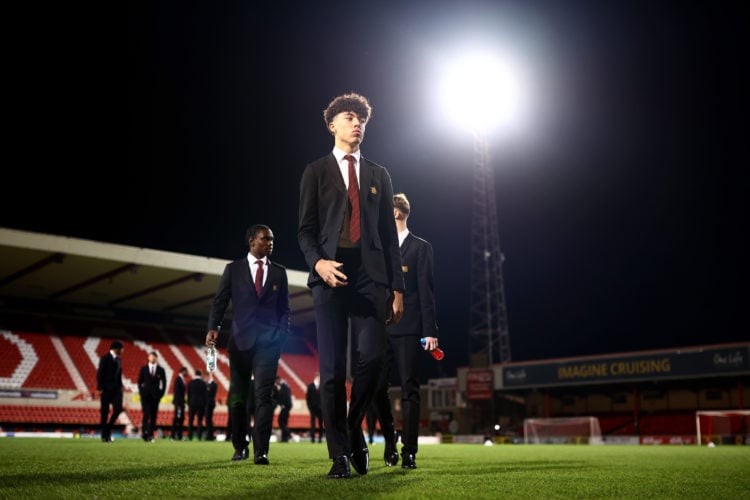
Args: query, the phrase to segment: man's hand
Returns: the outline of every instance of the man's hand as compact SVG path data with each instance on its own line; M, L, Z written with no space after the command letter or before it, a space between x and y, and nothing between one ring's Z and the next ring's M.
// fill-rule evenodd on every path
M431 351L437 348L438 348L438 338L436 337L425 337L425 339L424 350Z
M216 330L209 330L207 333L206 338L205 345L209 347L215 347L218 336L218 331Z
M403 315L403 291L394 290L390 296L388 300L388 308L386 321L386 325L391 324L397 324L401 319Z
M320 259L315 263L315 272L323 279L326 284L332 288L340 287L348 285L348 278L342 271L343 263L332 260Z

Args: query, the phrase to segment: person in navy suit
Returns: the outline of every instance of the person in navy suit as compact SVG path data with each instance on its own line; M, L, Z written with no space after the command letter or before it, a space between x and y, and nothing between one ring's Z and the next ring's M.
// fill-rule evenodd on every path
M124 346L122 342L116 340L111 342L108 353L100 357L97 372L97 388L100 393L100 412L101 440L108 443L113 441L111 434L112 428L123 408L123 398L122 375L121 356ZM110 415L110 405L113 410Z
M321 381L321 404L329 456L334 462L327 476L332 479L349 478L351 465L360 474L367 474L370 456L362 431L362 422L378 380L387 343L386 322L397 323L402 315L404 284L393 211L391 178L386 168L365 158L359 150L371 115L371 106L366 98L354 92L335 97L323 112L324 123L335 140L332 152L306 166L300 182L298 241L310 270L307 284L312 290L316 321ZM357 346L356 365L353 369L351 399L347 413L346 370L350 322L352 339Z
M387 466L396 466L399 458L396 448L396 440L388 390L391 364L394 360L400 375L401 385L401 406L403 418L402 439L402 469L416 469L415 457L418 447L420 404L419 362L424 350L431 350L438 347L438 331L434 295L433 264L433 250L430 243L410 232L407 226L407 221L410 214L410 203L403 193L394 195L394 216L398 232L406 288L404 296L404 316L398 324L388 326L389 348L387 359L373 402L385 440L384 460ZM425 338L425 347L420 344L420 338Z
M178 375L175 379L173 386L173 400L174 412L172 429L170 439L181 441L183 436L186 396L186 383L185 378L187 377L188 371L184 366L179 369Z
M164 395L167 387L166 374L164 368L157 364L158 355L155 351L148 354L148 363L140 369L138 380L138 387L141 403L142 412L143 416L142 421L142 438L147 442L154 442L154 431L157 425L157 418L160 400Z
M215 346L227 307L232 302L232 317L228 348L230 367L230 385L228 403L232 425L232 441L235 451L232 460L247 460L249 453L246 436L249 423L248 404L251 376L254 380L255 413L252 439L255 464L268 465L268 454L275 404L271 396L282 348L290 329L290 314L288 281L285 267L268 259L273 250L274 234L267 225L257 224L250 227L245 236L250 249L247 256L227 264L221 279L210 310L206 346Z

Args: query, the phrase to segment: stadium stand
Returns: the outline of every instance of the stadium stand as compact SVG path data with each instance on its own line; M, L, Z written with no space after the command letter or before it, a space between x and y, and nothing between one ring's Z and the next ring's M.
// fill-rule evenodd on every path
M137 392L138 371L145 362L148 351L156 351L169 379L167 393L161 404L157 424L166 434L171 426L173 414L171 399L173 379L180 366L187 366L191 377L196 369L204 370L202 347L196 343L194 332L173 330L169 332L160 332L150 328L129 326L121 329L79 322L63 322L59 332L105 333L109 336L70 334L57 335L5 330L0 337L0 345L6 358L0 376L4 396L19 394L16 398L4 397L0 406L0 423L4 428L33 427L97 427L99 420L99 410L96 398L96 370L99 357L107 352L110 341L116 337L124 343L123 359L124 411L118 423L136 433L143 419ZM295 401L289 424L292 429L305 432L309 425L309 416L305 401L306 380L311 380L317 366L317 353L289 354L283 352L280 375L290 381ZM228 415L226 405L229 375L228 361L224 352L214 376L219 387L214 422L217 428L226 427ZM274 426L279 426L275 415Z

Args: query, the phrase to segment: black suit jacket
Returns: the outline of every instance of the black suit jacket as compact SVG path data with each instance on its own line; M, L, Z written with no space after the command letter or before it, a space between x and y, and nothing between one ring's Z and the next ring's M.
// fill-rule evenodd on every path
M288 335L290 328L290 313L288 283L285 267L269 260L268 273L260 298L256 293L247 258L243 257L228 264L225 268L209 314L208 330L220 330L230 299L232 303L232 321L231 334L228 349L243 351L251 349L258 339L263 339L264 343L282 343Z
M319 259L334 260L348 202L346 187L334 155L331 153L306 166L300 185L300 198L298 240L306 261L311 270L308 279L308 287L324 282L314 270L315 264ZM363 267L372 280L393 290L404 290L398 241L393 212L393 195L391 179L385 168L360 156L360 171L359 184L360 190L361 254Z
M97 389L101 391L122 391L122 373L121 366L119 366L110 352L108 352L100 358L97 373Z
M320 389L315 386L314 381L308 385L306 395L306 400L308 408L312 413L316 413L321 410L321 406Z
M178 406L185 407L185 395L186 389L184 380L178 375L175 380L174 384L173 393L173 405Z
M165 393L167 384L166 377L166 373L163 367L156 365L155 374L152 378L150 372L150 368L148 364L141 368L138 379L138 387L141 398L148 397L157 401L161 399Z
M433 272L433 252L431 244L410 232L405 239L401 247L402 268L405 281L404 302L404 313L400 323L386 327L388 332L392 336L413 335L419 335L423 337L438 337L435 308Z
M188 383L188 406L192 409L203 409L206 405L207 387L204 380L196 377Z

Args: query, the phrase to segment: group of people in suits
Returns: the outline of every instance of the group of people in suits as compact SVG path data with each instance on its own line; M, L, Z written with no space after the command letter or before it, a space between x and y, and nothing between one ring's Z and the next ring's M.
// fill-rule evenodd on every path
M433 257L431 244L408 231L407 221L412 207L404 194L394 194L388 169L362 156L360 149L372 110L367 98L353 92L333 98L322 114L334 143L332 152L306 166L300 182L298 244L310 269L307 284L313 294L320 370L306 392L311 416L311 440L320 442L324 428L331 467L326 477L338 480L351 477L351 467L362 476L369 471L369 451L361 426L369 407L374 407L386 442L384 463L394 467L399 460L388 391L391 363L395 363L401 378L403 418L401 461L404 469L415 469L420 407L418 368L420 352L439 347L433 293ZM229 409L234 462L249 459L248 428L252 412L251 436L254 464L267 465L272 422L279 391L274 391L282 345L291 330L287 268L269 259L273 251L274 233L266 224L254 224L246 232L247 255L226 265L210 309L205 345L216 347L227 308L232 304L231 332L227 347L230 365ZM121 342L115 341L101 361L97 380L101 395L102 440L111 441L111 428L122 407ZM155 362L151 356L143 374L144 440L152 441L158 405L166 384L165 376L149 369ZM187 369L183 367L175 380L172 439L182 439ZM352 366L350 398L347 393L347 355L352 346L357 354ZM188 389L188 401L201 399L197 392ZM201 410L190 408L190 436L192 432L192 414ZM354 346L348 345L350 328Z
M369 470L369 452L361 427L368 408L375 400L386 441L385 464L393 467L399 460L387 393L389 352L396 361L402 379L404 412L402 468L415 469L419 411L418 352L438 346L432 286L432 246L405 229L410 207L405 195L394 196L390 175L384 167L362 156L360 148L372 110L366 97L351 92L334 98L323 112L324 122L334 141L332 152L306 166L300 182L298 243L310 270L307 283L312 293L315 310L319 364L319 381L314 383L320 405L308 389L308 403L311 413L311 440L315 439L316 417L322 416L331 467L326 477L333 479L350 478L352 466L360 475ZM230 388L229 405L235 461L250 458L244 430L248 420L249 381L254 377L255 421L252 438L255 464L268 465L268 447L274 406L272 392L283 341L289 333L289 298L285 267L268 260L273 248L273 231L266 225L253 225L247 232L248 255L226 265L209 314L206 346L215 346L228 304L232 302L233 313L228 348L230 360ZM346 393L349 328L358 353L353 365L351 396ZM407 310L406 320L400 328L396 328Z
M187 368L181 366L173 386L173 397L174 413L170 439L182 441L184 432L185 405L188 405L189 424L188 439L192 440L194 432L193 423L197 417L197 437L200 441L204 435L203 423L205 420L205 435L207 440L214 440L213 414L216 404L217 384L209 374L196 370L195 377L186 384ZM121 355L124 349L123 342L116 340L111 343L108 353L100 357L97 372L97 388L100 392L100 414L101 438L103 442L113 442L112 429L122 409L123 396ZM154 442L159 406L168 386L167 376L164 368L158 364L158 354L153 351L148 353L148 362L140 368L137 382L142 412L141 435L144 442Z

